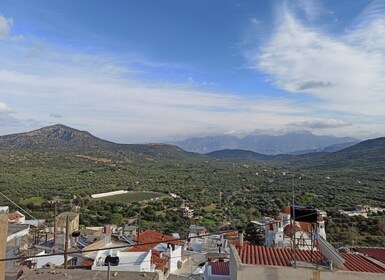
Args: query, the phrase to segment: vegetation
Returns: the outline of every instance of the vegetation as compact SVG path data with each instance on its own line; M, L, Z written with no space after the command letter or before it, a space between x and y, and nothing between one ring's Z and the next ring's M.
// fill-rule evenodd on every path
M342 209L349 210L360 204L366 204L385 208L385 171L382 166L385 159L384 146L380 140L380 145L361 144L357 150L352 147L335 154L294 157L283 156L259 160L221 159L191 154L169 145L127 145L120 149L112 143L104 143L109 149L60 150L47 148L45 151L25 148L28 143L22 142L21 147L10 147L0 150L0 191L33 213L34 217L53 219L53 201L57 202L60 211L76 210L80 212L81 223L86 226L99 225L113 222L119 224L130 219L140 219L142 228L153 228L168 233L177 232L184 234L191 223L206 225L211 230L245 228L249 221L256 220L265 215L276 215L282 206L292 202L294 189L296 204L311 205L328 212L329 218L326 225L328 239L335 243L370 245L385 245L384 214L371 216L367 219L361 218L346 218L339 216L338 210ZM91 199L90 194L112 191L121 189L138 192L156 192L145 194L157 196L161 193L166 195L162 199L138 203L139 200L151 198L127 196L108 197L97 200ZM180 210L182 203L196 210L193 220L182 217ZM8 205L15 208L9 201L0 196L0 205ZM74 140L67 133L58 133L66 139ZM167 195L171 191L181 198L173 198ZM95 145L99 145L97 140L88 135ZM38 137L41 144L44 137Z

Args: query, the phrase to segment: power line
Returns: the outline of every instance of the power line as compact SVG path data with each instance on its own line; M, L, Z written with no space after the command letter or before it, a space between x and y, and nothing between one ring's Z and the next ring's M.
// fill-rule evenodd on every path
M161 243L165 243L177 241L187 241L187 239L181 238L177 239L173 239L159 242L152 242L137 244L130 244L105 248L82 250L71 251L67 253L70 254L77 254L100 251L129 248L133 247L151 245L156 245ZM52 256L58 256L63 255L66 253L64 252L60 253L54 253L38 256L29 256L19 257L0 259L0 261L10 261L28 259L34 258L38 258ZM204 237L221 234L224 234L229 231L221 231L202 235L198 235L190 238L197 238ZM279 223L279 222L275 222L261 223L260 224L261 226L265 226L267 225ZM314 214L312 213L308 214L306 214L301 216L297 216L297 218L301 218L310 215Z
M180 239L173 239L162 241L152 242L137 244L130 244L118 246L115 246L107 248L91 249L85 250L81 250L69 251L68 254L86 253L90 252L103 251L117 249L129 248L133 247L151 245L156 245L162 243L168 243L178 241L187 241L187 240L183 238L178 238ZM17 257L10 258L0 259L0 261L7 261L22 260L35 258L39 258L51 256L58 256L63 255L66 253L64 252L60 253L51 253L51 254L31 256ZM221 231L219 232L202 235L199 235L191 238L205 237L224 233L228 232L226 231Z
M38 222L38 224L41 224L41 222L26 210L24 209L15 202L12 200L7 196L1 192L0 193L1 195L13 204L23 212L30 217Z

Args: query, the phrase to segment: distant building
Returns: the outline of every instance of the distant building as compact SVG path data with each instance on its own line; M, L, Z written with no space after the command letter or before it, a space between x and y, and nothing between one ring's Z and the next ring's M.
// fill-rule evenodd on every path
M182 216L190 219L193 218L194 214L194 209L192 209L187 206L183 207L181 207Z
M0 206L0 214L5 214L9 213L9 207L7 206Z
M383 211L385 211L385 208L373 207L371 207L367 205L357 205L356 209L352 211L348 211L340 210L339 213L344 216L348 217L357 216L362 216L366 218L367 218L369 213L377 213Z
M8 223L13 224L24 224L25 222L25 215L18 211L14 211L16 212L9 213L7 214L8 218Z
M74 212L63 212L65 213L60 213L56 218L57 233L58 232L64 232L66 228L66 222L68 216L69 218L69 223L68 227L69 229L69 233L71 233L78 230L79 228L79 214Z

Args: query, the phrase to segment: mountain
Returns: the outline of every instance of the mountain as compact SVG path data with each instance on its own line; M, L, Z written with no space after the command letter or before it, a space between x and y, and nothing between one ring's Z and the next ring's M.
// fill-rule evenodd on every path
M94 136L88 132L79 130L60 124L45 127L30 132L14 134L4 136L0 136L0 149L6 150L15 149L37 150L44 151L69 151L74 152L97 151L124 152L129 152L134 154L158 157L179 158L186 156L192 156L193 154L189 153L174 145L166 144L119 144L104 140Z
M238 149L223 149L225 150L221 150L208 153L204 154L207 156L224 159L230 159L228 158L235 159L242 159L259 160L263 160L273 158L270 156L261 154L250 151Z
M287 154L295 153L299 151L309 151L313 152L319 149L321 150L331 145L355 142L355 143L359 142L357 139L349 137L340 138L333 136L318 136L306 131L302 131L298 132L291 132L283 135L251 134L241 138L227 135L196 138L191 138L173 143L187 151L199 153L208 153L219 150L230 149L236 149L247 150L266 155Z
M322 152L331 153L336 152L357 144L360 142L358 141L353 141L355 142L340 143L331 145L323 148L307 150L297 151L290 154L296 155L300 155L312 153L324 153Z
M373 171L377 170L382 172L385 161L385 137L382 138L370 139L344 149L331 153L323 153L307 154L302 156L298 156L290 158L290 164L297 165L310 169L317 169L330 170L342 168L345 169L359 169L362 171L369 169Z

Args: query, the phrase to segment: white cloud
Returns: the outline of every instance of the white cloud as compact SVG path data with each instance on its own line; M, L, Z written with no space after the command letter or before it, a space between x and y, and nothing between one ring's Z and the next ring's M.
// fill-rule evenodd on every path
M62 113L61 122L71 124L88 124L86 128L106 138L122 142L150 141L161 140L171 135L224 132L236 128L240 130L252 130L256 127L276 127L281 125L282 119L295 121L292 115L296 112L304 113L304 109L289 100L250 99L228 94L202 91L178 85L151 85L131 79L123 79L112 76L108 77L97 69L89 69L79 77L73 77L71 73L62 73L60 77L44 77L34 74L26 74L14 71L0 70L1 94L12 94L13 100L18 107L18 119L31 118L49 123L53 120L45 116L52 116L52 111Z
M2 102L0 102L0 114L7 114L11 113L12 110L4 103Z
M291 126L305 128L319 129L332 128L336 128L348 126L351 126L351 123L347 121L343 120L331 119L313 119L311 120L301 121L288 124L288 126Z
M22 36L11 36L11 31L13 24L13 19L11 18L7 18L0 14L0 40L10 39L11 40L18 40L22 39Z
M0 15L0 39L2 39L6 38L9 34L13 24L13 19L11 18L5 18L4 16Z
M251 58L256 68L270 75L276 86L293 93L309 94L324 101L325 109L365 116L378 116L385 117L385 82L383 78L385 74L385 20L378 16L374 17L372 12L365 27L357 28L346 36L341 37L331 36L316 29L307 27L300 23L289 11L285 11L282 23L260 52Z

